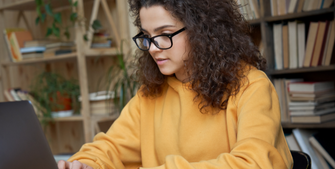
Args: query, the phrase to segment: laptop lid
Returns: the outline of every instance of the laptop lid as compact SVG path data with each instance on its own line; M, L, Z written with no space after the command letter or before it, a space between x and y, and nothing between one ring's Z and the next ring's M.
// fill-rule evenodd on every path
M27 169L58 169L57 165L50 148L42 129L39 121L37 117L31 104L27 101L18 101L14 102L4 102L0 103L0 169L18 169L22 168Z

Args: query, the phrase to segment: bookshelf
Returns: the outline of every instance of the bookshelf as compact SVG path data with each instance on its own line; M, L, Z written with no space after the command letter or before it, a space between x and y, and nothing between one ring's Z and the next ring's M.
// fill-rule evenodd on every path
M335 8L333 3L329 8L312 10L285 14L281 15L272 16L271 7L271 3L277 1L273 0L260 0L260 18L249 20L251 27L256 29L255 35L252 35L253 39L258 35L260 36L264 46L264 52L263 56L267 59L268 67L265 73L268 75L271 80L282 78L302 78L306 81L335 81L335 67L334 62L335 58L335 54L334 49L332 55L332 63L328 66L304 67L296 68L276 69L275 57L274 34L274 25L278 23L285 23L297 20L302 22L307 23L305 27L306 35L306 42L307 40L309 22L313 21L328 20L333 20L335 15ZM304 124L285 122L282 123L283 128L317 128L321 129L326 128L335 128L335 120L331 121L318 124ZM260 33L256 32L260 30ZM302 0L298 0L298 2Z
M55 57L24 60L17 62L11 62L4 41L3 33L1 33L0 50L0 63L1 69L0 75L1 79L0 88L0 101L5 101L3 91L6 89L17 87L27 90L30 83L36 73L47 69L65 76L66 77L73 77L79 80L81 99L81 108L80 115L50 119L51 125L45 130L50 139L55 141L50 141L50 146L54 154L63 153L73 153L79 150L82 144L92 141L96 131L96 126L95 122L105 119L113 120L118 117L114 115L110 116L105 115L96 117L90 114L90 109L89 92L95 92L98 75L103 74L108 67L115 63L115 57L118 52L118 48L120 39L130 40L130 23L128 14L127 1L121 0L73 0L73 2L77 1L78 5L76 9L70 8L68 0L51 0L52 6L55 11L61 11L65 18L70 15L72 10L76 10L78 17L86 17L88 22L92 15L103 23L107 30L113 37L115 45L110 48L89 48L88 42L84 41L83 36L86 32L90 33L83 22L79 20L71 31L71 40L75 42L76 46L76 52L59 55ZM46 27L48 23L39 25L35 25L36 12L35 0L0 0L0 27L1 31L9 27L23 27L32 32L34 39L42 39L46 33ZM123 50L126 51L130 48L125 45ZM23 19L20 20L20 15L24 15ZM96 7L100 6L100 12Z
M274 29L278 24L285 25L285 24L289 25L289 22L298 21L297 23L305 23L305 45L307 44L309 27L310 22L315 22L319 21L332 20L335 18L335 11L334 2L329 8L310 10L299 12L289 13L281 15L273 15L272 6L274 2L286 3L293 1L270 0L260 0L260 6L261 16L260 20L250 21L251 26L260 21L260 28L262 39L264 46L264 52L263 56L267 59L268 67L265 72L273 83L273 84L278 83L278 80L285 79L304 79L304 81L335 81L335 51L333 46L332 58L330 65L322 64L315 67L302 67L298 61L296 68L289 68L277 69L276 60L277 62L275 48L275 40L274 33L277 31ZM283 117L282 124L283 129L286 134L287 142L290 148L292 148L292 142L287 138L292 137L296 145L300 146L300 151L308 152L305 148L301 148L302 144L301 142L297 143L297 135L293 131L298 129L305 132L308 131L315 131L316 133L325 131L330 133L328 137L332 137L331 133L333 133L335 126L335 120L327 121L320 123L292 123L288 110L287 105L281 110L285 110L281 114L289 117ZM322 156L316 157L309 153L309 154L312 159L314 168L328 168L321 166L322 162L326 162ZM285 86L286 81L285 80L279 85L284 87L278 90L276 89L280 100L288 99L285 94ZM306 147L313 147L308 142L309 138L307 137L302 139L307 142ZM300 60L299 56L300 50L296 56ZM298 4L304 0L298 0L297 3ZM284 57L282 57L283 64L284 66ZM310 2L314 2L319 0L308 1ZM290 37L286 38L290 40Z

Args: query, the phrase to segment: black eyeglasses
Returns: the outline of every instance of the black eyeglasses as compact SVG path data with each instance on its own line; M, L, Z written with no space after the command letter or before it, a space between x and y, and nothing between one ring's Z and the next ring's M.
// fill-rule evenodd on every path
M132 38L136 44L139 49L144 51L148 51L150 48L151 42L153 42L156 47L162 50L166 50L171 48L173 45L172 37L180 33L186 29L185 27L171 34L168 34L158 35L151 38L141 36L143 35L143 32L141 32Z

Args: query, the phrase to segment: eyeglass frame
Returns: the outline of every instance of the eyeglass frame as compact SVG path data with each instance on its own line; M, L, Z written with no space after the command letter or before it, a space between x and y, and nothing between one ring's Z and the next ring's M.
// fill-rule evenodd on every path
M135 43L140 50L144 51L148 51L150 49L151 45L152 42L157 48L158 48L162 50L166 50L172 48L173 44L173 42L172 37L184 31L185 29L186 31L186 27L184 27L175 32L171 34L163 34L155 36L150 38L144 37L138 37L144 34L145 33L141 32L132 38ZM157 45L154 40L154 38L159 37L161 36L165 36L169 38L170 39L171 45L169 48L162 48ZM140 48L136 41L137 38L141 38L146 39L149 41L149 45L148 49L144 49Z

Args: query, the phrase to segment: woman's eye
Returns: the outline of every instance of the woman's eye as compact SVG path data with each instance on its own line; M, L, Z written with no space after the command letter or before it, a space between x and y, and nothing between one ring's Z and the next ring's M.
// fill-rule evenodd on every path
M141 36L145 38L150 38L150 36L145 34Z
M170 35L172 33L170 32L162 32L161 35Z

